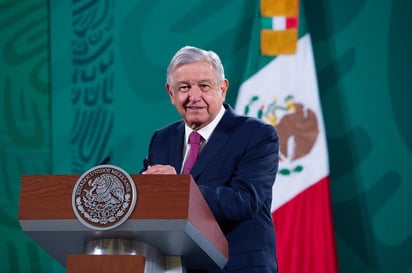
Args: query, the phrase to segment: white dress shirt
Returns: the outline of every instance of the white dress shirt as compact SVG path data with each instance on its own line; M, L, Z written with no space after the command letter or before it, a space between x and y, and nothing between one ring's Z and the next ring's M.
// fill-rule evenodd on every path
M200 150L201 151L206 144L207 144L208 140L216 127L218 123L219 123L225 112L225 109L223 105L222 106L219 112L213 121L210 123L205 127L197 131L202 137L202 140ZM188 139L191 132L193 131L189 126L185 125L185 138L183 151L184 157L180 174L183 170L184 164L186 160L189 153L190 148L190 144L188 143Z

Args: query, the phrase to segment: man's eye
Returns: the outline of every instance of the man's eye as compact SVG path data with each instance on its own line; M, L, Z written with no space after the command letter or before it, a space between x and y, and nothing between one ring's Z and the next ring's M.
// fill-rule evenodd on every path
M204 92L206 92L210 90L210 85L206 84L203 84L199 85L200 89Z
M179 92L185 92L189 91L190 87L191 86L186 85L182 85L184 86L181 86L178 88Z

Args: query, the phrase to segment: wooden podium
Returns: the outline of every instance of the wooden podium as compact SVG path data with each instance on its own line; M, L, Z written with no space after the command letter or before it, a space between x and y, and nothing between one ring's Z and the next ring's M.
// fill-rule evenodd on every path
M84 225L75 217L72 207L72 191L80 175L27 175L22 177L20 195L19 222L23 230L27 234L66 268L68 273L93 272L162 272L164 259L154 258L151 262L157 270L148 270L148 256L138 252L126 255L120 252L108 253L112 255L102 255L90 254L86 249L96 242L125 242L140 247L144 250L153 249L163 257L173 257L165 260L171 262L174 257L181 257L184 265L187 269L223 268L228 259L228 244L214 217L196 184L190 175L131 175L137 190L137 201L134 209L127 221L113 229L102 231L90 229Z

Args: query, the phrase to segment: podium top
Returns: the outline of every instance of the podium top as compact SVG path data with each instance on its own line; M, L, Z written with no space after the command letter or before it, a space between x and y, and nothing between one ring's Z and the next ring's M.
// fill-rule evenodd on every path
M80 175L28 175L22 177L21 184L19 216L19 221L22 228L27 234L62 264L66 266L66 255L71 254L83 254L85 243L99 239L126 239L146 243L152 245L165 255L175 255L182 256L188 268L212 268L218 266L222 268L226 263L228 258L228 244L214 217L196 184L190 175L131 175L137 190L137 200L135 208L126 222L111 230L99 231L91 229L80 223L74 215L71 202L73 188Z

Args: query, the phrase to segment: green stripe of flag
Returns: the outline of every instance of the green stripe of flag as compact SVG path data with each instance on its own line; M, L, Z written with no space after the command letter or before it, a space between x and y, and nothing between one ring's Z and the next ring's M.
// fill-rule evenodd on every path
M273 24L272 17L261 17L261 28L264 29L271 29L273 28Z

